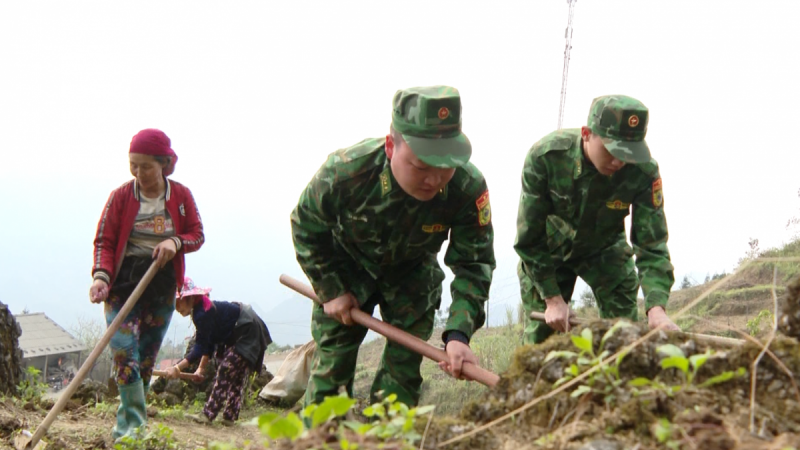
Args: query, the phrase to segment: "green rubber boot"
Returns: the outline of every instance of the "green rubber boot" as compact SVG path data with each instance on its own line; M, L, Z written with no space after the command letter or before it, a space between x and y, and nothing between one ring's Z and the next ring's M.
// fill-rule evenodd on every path
M136 436L137 428L142 428L138 431L143 433L147 421L145 395L142 380L139 380L131 384L120 386L119 389L121 402L117 412L117 423L112 432L112 437L117 441L124 436Z

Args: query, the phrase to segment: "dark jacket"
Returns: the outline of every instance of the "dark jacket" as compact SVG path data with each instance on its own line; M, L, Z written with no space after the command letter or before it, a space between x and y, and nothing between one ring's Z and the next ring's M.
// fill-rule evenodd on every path
M195 325L196 331L195 345L186 358L191 364L204 355L209 356L217 349L227 346L234 346L235 351L249 362L253 370L260 373L263 363L264 355L268 346L273 341L265 324L249 305L237 302L213 301L214 306L207 311L202 310L202 304L196 304L192 312L192 320Z

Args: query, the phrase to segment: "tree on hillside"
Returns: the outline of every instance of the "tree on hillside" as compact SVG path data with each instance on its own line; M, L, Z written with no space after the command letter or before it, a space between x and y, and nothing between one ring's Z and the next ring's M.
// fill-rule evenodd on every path
M105 324L95 318L87 318L81 315L70 328L71 334L77 339L82 342L86 348L82 353L82 359L86 358L98 344L106 330ZM93 365L90 374L98 365L102 367L110 367L112 359L110 347L106 346Z
M792 239L800 239L800 215L795 215L789 219L787 223L786 228L790 233ZM798 197L800 197L800 188L798 191Z
M693 287L696 283L694 283L692 279L687 275L685 275L681 283L680 288L681 290Z
M745 256L739 259L738 264L742 264L744 262L748 260L752 260L758 258L762 252L759 246L759 240L756 238L750 238L748 242L749 249L746 252Z
M449 306L448 308L436 310L434 320L434 328L444 328L446 324L447 320L449 316Z
M587 287L583 291L579 296L581 307L585 307L592 308L596 307L596 299L591 289Z

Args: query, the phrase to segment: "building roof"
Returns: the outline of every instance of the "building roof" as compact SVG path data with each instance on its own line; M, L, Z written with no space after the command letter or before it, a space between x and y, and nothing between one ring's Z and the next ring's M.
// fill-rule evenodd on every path
M87 348L63 328L43 313L14 315L23 332L19 339L19 346L23 353L24 359L56 354L70 353L84 350Z

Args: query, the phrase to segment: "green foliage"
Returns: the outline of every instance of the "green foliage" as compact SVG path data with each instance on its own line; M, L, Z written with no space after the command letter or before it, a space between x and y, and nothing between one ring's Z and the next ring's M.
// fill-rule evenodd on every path
M381 402L369 406L361 412L371 420L367 423L350 420L341 420L339 425L335 428L335 435L340 449L349 450L359 448L356 444L347 439L347 431L363 436L372 436L382 441L391 440L399 440L408 445L412 445L422 437L415 431L415 420L420 416L433 411L433 406L410 408L403 403L397 401L396 394L391 394ZM262 433L272 439L287 439L293 442L306 435L310 430L323 429L333 429L333 422L340 418L345 418L357 402L344 394L327 398L320 404L312 404L303 409L298 417L293 411L283 416L275 412L267 412L253 419L249 424L257 426Z
M726 371L716 375L697 385L694 384L698 370L708 361L709 357L713 355L713 351L709 349L705 353L693 355L687 358L682 350L673 344L665 344L656 348L657 352L665 356L660 363L662 370L676 369L683 374L684 384L670 386L663 383L657 377L653 380L641 377L632 380L627 384L634 389L646 387L664 392L671 396L678 391L692 387L705 388L728 381L736 377L745 376L746 370L742 367L734 371ZM639 395L643 392L636 390L634 394Z
M41 371L30 365L26 370L22 380L17 387L18 397L24 402L32 402L37 403L41 401L42 397L47 391L49 387L45 382L41 381Z
M747 321L746 326L748 333L752 336L756 336L760 330L761 322L766 320L773 321L775 316L769 310L763 309L765 310L761 310L757 316Z
M678 431L677 427L665 418L661 418L653 427L653 432L654 436L659 443L664 444L668 449L676 450L680 448L681 442L673 438L674 434Z
M113 418L116 414L118 405L114 404L110 404L103 401L101 402L96 402L91 411L102 418Z
M613 392L624 383L620 378L619 367L626 354L622 353L617 358L613 365L607 365L602 361L610 355L610 351L603 349L608 339L616 333L619 329L632 326L628 321L618 320L603 336L596 351L593 345L593 334L591 328L583 328L581 335L574 335L570 336L573 344L580 352L564 351L552 351L545 357L545 362L555 359L563 358L574 362L564 369L564 376L554 383L554 388L573 379L597 366L600 368L586 378L586 384L578 387L571 393L571 397L578 397L586 394L593 393L602 395L607 403L613 402L616 396Z
M169 450L178 448L178 444L173 435L173 429L161 424L156 424L154 430L142 437L142 428L138 429L134 436L128 435L122 437L119 442L114 445L114 450Z
M157 414L157 418L164 418L181 419L185 418L186 409L183 405L177 404L173 406L167 406L159 407Z

